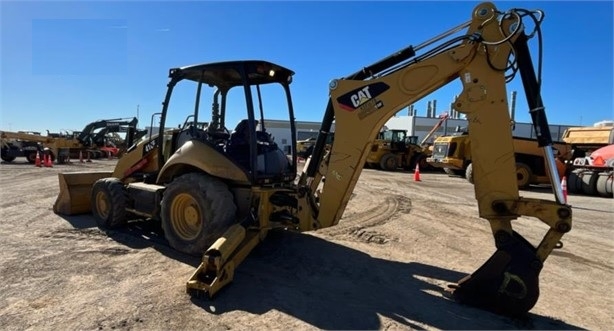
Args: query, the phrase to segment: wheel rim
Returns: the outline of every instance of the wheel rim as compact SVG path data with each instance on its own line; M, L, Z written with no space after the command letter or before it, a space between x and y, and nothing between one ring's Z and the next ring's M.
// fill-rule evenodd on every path
M170 210L171 224L176 234L184 241L189 241L197 238L201 229L202 221L200 208L199 208L196 200L189 194L185 193L181 193L173 199Z
M529 181L529 173L527 170L527 169L521 167L517 169L517 175L518 185L522 187L527 185Z
M108 218L109 214L110 206L109 201L107 195L103 192L98 192L96 195L96 208L98 215L102 218L106 220Z

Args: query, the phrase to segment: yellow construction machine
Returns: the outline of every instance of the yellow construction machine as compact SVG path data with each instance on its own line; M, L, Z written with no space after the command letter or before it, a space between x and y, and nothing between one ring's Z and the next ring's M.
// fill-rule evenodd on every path
M417 164L421 170L425 170L431 167L426 161L432 152L427 143L428 140L437 130L448 117L448 114L442 114L440 119L419 143L417 136L407 136L407 130L391 129L383 128L379 133L377 137L372 144L371 149L367 157L365 166L371 168L378 168L383 170L392 171L401 168L408 170L415 169Z
M467 132L461 132L451 135L438 137L434 143L432 155L425 160L432 166L438 168L442 168L448 175L465 177L472 184L474 180L470 137ZM535 139L517 137L513 137L513 144L515 153L516 167L516 174L519 188L525 189L532 185L547 184L551 182L550 176L542 149L539 145L539 141ZM564 177L566 170L566 161L571 160L571 146L561 142L554 142L553 145L556 155L556 166L559 177Z
M416 163L425 158L423 150L418 144L416 136L407 136L407 130L391 129L384 129L378 133L377 137L373 142L369 153L366 160L365 166L371 168L376 168L388 171L393 171L399 168L408 169L412 169Z
M565 202L556 170L548 124L540 94L540 79L535 72L528 46L529 36L538 35L543 12L517 9L502 12L487 1L476 6L467 22L415 47L410 46L348 76L330 81L328 102L313 152L298 175L296 149L288 158L266 131L264 109L279 111L279 101L269 109L264 105L268 97L281 94L287 105L291 145L296 146L296 130L290 92L291 70L267 61L234 61L197 65L172 69L158 127L181 118L176 111L185 109L184 102L171 103L172 91L182 85L193 89L195 95L193 112L188 115L198 122L201 102L209 92L212 100L211 120L204 130L187 124L175 130L150 135L126 152L112 173L60 173L60 193L53 209L58 213L67 214L92 211L101 228L119 227L135 217L160 222L170 246L184 253L202 255L202 262L187 282L186 291L193 295L213 296L232 281L236 269L269 231L312 231L337 225L342 216L361 173L373 141L382 126L397 112L458 78L464 87L454 103L454 109L467 115L472 146L474 180L479 216L490 223L496 248L494 255L475 272L450 287L451 296L459 302L507 315L523 314L533 307L539 296L539 275L545 261L563 235L572 229L572 209ZM555 188L553 201L520 197L517 184L506 85L506 68L521 74L540 145L544 149ZM538 218L550 228L536 248L513 229L512 222L522 216ZM232 96L234 117L240 104L245 110L244 119L231 133L225 126L231 108L226 106ZM326 136L335 122L335 137L330 149L326 150ZM536 33L525 33L525 18L535 21Z

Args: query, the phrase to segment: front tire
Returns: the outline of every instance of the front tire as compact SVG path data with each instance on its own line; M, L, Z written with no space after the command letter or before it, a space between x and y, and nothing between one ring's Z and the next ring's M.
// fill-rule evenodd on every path
M113 229L125 226L127 219L126 207L128 198L124 185L118 178L102 178L95 182L92 189L91 199L93 215L99 228L104 229Z
M473 171L472 167L472 163L469 163L465 171L465 176L468 182L472 184L474 184Z
M165 236L171 247L178 251L191 255L200 256L236 221L236 206L233 200L233 196L226 185L219 180L206 174L196 173L189 173L178 177L168 184L161 202L161 221Z
M398 165L396 156L392 154L385 154L381 159L379 164L381 169L387 171L393 171L397 169Z

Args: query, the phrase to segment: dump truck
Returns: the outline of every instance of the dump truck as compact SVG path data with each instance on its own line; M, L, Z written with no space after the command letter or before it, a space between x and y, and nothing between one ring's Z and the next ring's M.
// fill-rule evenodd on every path
M610 198L614 197L613 192L614 156L614 144L611 144L597 149L583 156L574 159L567 176L567 184L568 192L572 194L580 194L605 197Z
M272 231L316 231L339 224L361 173L371 146L381 127L400 110L456 80L464 86L454 104L455 110L469 117L469 139L478 142L470 146L474 170L475 194L479 216L488 222L496 248L494 255L473 273L450 285L449 294L457 302L509 316L526 314L539 298L539 276L545 261L564 234L572 229L572 209L565 202L555 164L546 112L538 88L541 78L534 71L528 41L534 34L525 34L523 17L543 18L543 12L520 9L498 10L492 2L476 4L470 15L470 20L416 46L409 46L348 76L331 80L328 85L329 97L313 151L301 171L297 172L297 151L293 149L290 158L281 150L263 124L271 111L280 117L280 99L285 100L292 147L296 145L296 125L290 89L294 71L266 60L240 60L200 64L171 68L158 126L163 129L169 118L181 118L183 110L196 120L207 115L199 112L201 103L210 100L210 120L206 129L184 124L176 130L150 134L127 152L112 172L59 173L60 191L53 208L56 213L66 215L90 213L102 229L120 228L135 219L159 223L170 246L177 251L202 257L200 264L186 282L185 290L192 296L212 298L232 282L236 270L254 248ZM510 132L506 82L514 79L504 71L513 60L514 74L520 74L530 109L534 109L533 124L552 176L554 200L520 197L517 184L513 140ZM513 221L520 217L533 217L549 228L535 247L513 228ZM194 88L193 107L183 107L186 100L176 100L170 96L178 84ZM232 111L235 118L243 118L232 132L228 129L227 116ZM327 139L334 122L335 138L327 150ZM487 232L477 231L475 236L484 236ZM238 101L245 105L244 109L237 108Z
M563 134L561 140L572 146L574 156L573 159L580 157L584 157L586 154L603 147L614 144L614 126L596 125L597 126L577 127L571 127L566 129Z
M472 163L470 136L468 132L462 130L451 135L438 137L434 143L432 155L426 160L432 167L443 168L448 175L465 177L470 183L474 182L473 175L474 171L474 167ZM537 139L518 137L513 137L514 155L518 184L519 188L524 189L528 188L532 185L547 185L551 183L551 178L547 166L545 157ZM554 142L553 147L556 153L556 168L560 178L566 175L566 161L572 159L571 146L563 142Z

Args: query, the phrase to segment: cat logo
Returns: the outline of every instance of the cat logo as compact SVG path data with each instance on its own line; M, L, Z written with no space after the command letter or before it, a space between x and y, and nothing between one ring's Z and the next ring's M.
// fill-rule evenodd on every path
M365 86L364 88L360 90L356 93L352 95L351 96L351 101L354 107L358 107L372 98L370 93L369 90L369 86Z
M153 139L146 144L143 149L143 157L157 147L157 139Z
M348 111L354 111L358 109L362 106L375 98L383 93L389 89L388 85L382 82L378 82L361 87L351 91L337 98L337 103L338 101L340 107Z

